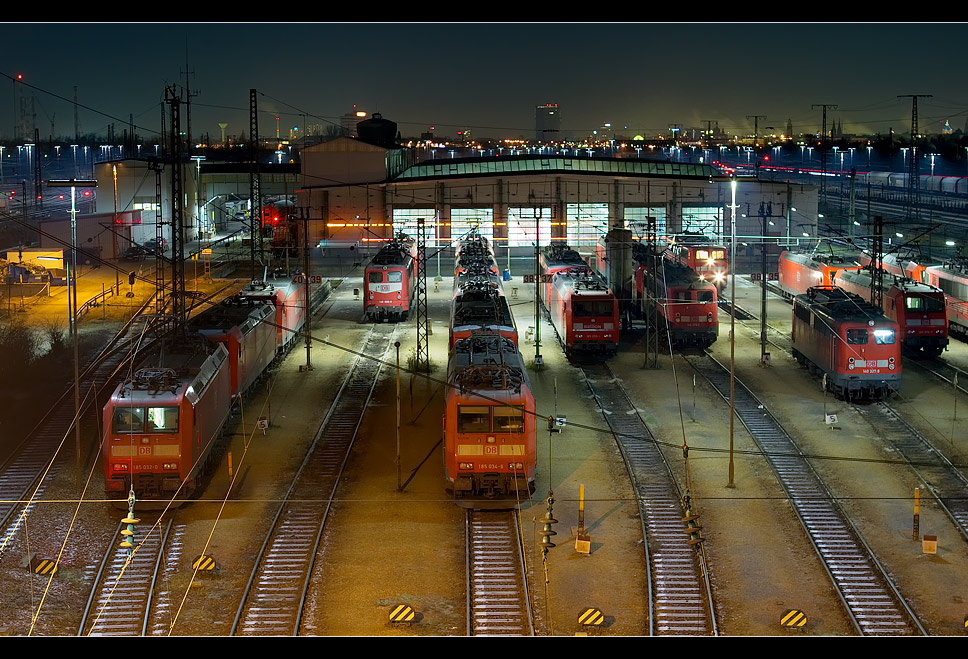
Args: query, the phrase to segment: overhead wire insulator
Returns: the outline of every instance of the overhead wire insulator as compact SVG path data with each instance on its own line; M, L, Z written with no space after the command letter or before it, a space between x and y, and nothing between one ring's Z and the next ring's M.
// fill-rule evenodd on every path
M552 512L554 499L549 492L548 503L548 507L547 511L542 519L543 527L539 532L542 536L541 540L541 544L545 552L557 545L550 538L558 534L552 529L552 525L558 522L553 516Z
M134 509L136 498L132 487L129 491L128 502L129 509L127 516L120 521L127 526L120 531L122 538L121 547L126 549L129 557L133 554L134 543L132 542L134 534L134 525L140 522L140 519L134 517Z
M684 498L685 512L685 516L681 519L686 525L685 531L689 536L688 544L698 550L701 544L704 540L700 534L701 528L695 521L700 517L691 511L690 495L687 492Z

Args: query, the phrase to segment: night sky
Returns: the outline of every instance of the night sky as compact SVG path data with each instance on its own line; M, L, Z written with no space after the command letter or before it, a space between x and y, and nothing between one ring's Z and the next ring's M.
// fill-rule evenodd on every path
M444 135L469 128L475 137L532 137L536 104L559 103L563 130L588 133L607 122L650 137L673 125L703 127L712 120L729 133L752 133L752 115L759 115L760 134L770 125L780 133L791 120L795 133L819 130L822 104L837 105L828 111L828 122L841 122L846 133L910 132L912 100L898 95L931 94L918 100L920 130L937 133L947 119L953 129L964 129L968 110L968 88L962 80L968 24L602 23L318 23L60 24L8 23L0 27L4 55L0 67L0 138L13 135L13 77L21 73L35 99L36 123L41 135L72 136L74 86L81 106L81 132L104 134L111 122L120 134L131 115L139 133L157 132L166 85L184 87L186 68L192 72L192 134L219 134L218 122L228 122L227 134L248 133L249 89L259 91L260 133L268 136L276 130L275 114L283 130L306 123L331 124L355 105L396 122L403 136L419 134L431 125Z

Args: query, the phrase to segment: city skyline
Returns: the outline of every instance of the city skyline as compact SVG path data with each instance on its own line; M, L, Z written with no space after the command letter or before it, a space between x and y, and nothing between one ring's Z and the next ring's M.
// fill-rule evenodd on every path
M354 106L396 122L402 135L418 135L433 126L441 136L468 129L479 138L533 137L535 106L557 102L564 134L585 135L607 123L627 134L658 135L673 126L704 127L711 122L729 135L783 131L790 122L795 133L819 131L825 104L828 126L837 121L847 134L910 133L913 95L919 95L918 118L921 132L940 132L946 121L955 130L965 128L968 96L954 81L952 72L968 25L933 23L174 23L160 24L88 23L12 23L1 28L7 50L5 79L23 75L24 97L33 102L34 125L42 138L74 135L73 89L77 90L81 134L106 134L111 123L117 135L132 121L140 135L159 131L166 87L174 85L182 94L189 71L192 134L218 136L222 122L228 135L249 134L249 89L258 90L259 133L266 136L308 124L333 125ZM0 102L0 136L12 137L15 121L14 85L4 85L6 101Z

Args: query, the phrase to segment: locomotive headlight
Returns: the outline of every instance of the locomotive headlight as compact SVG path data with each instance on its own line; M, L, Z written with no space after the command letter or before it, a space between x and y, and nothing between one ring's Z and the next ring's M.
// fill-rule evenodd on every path
M875 340L879 343L884 343L893 342L893 330L887 329L875 329L874 332Z
M517 462L519 463L514 463L513 468L516 470L523 470L523 463Z
M848 363L848 368L849 370L853 370L855 368L855 364L853 363L853 359L851 359L849 365Z
M714 279L716 282L720 282L725 280L725 276L724 273L720 272L715 274Z
M473 464L471 463L462 462L458 464L459 469L465 470L469 470L473 469Z
M892 370L895 368L895 364L894 363L890 363L889 365L889 369Z

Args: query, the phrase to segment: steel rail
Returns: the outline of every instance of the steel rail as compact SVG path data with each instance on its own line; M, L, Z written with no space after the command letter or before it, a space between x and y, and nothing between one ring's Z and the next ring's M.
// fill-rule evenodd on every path
M535 635L517 510L483 510L467 509L465 523L467 599L467 634L475 636L531 636Z
M857 631L862 635L926 635L925 631L872 551L793 440L777 420L741 381L733 377L735 397L732 405L736 415L745 426L771 466L816 551ZM685 357L686 361L710 383L726 402L730 403L730 375L728 369L707 355Z
M229 635L298 635L305 601L320 541L343 469L349 456L366 408L374 390L394 331L393 327L378 325L370 329L364 348L347 375L305 458L276 513L244 590Z
M636 495L642 525L647 565L647 588L649 596L649 635L714 635L718 633L713 599L701 541L697 544L687 529L683 497L672 471L655 440L622 386L605 363L582 366L586 381L622 453Z

